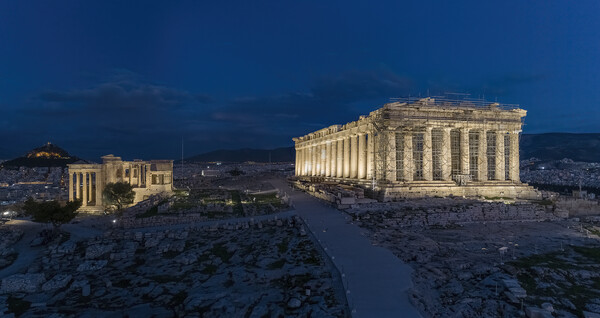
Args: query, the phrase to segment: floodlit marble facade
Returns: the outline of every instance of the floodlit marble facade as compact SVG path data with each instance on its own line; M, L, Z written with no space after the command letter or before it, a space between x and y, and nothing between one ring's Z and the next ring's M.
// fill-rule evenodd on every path
M436 196L481 196L492 197L537 198L539 193L519 180L519 137L526 111L515 106L486 103L481 100L456 100L426 98L415 100L407 99L389 103L356 121L341 125L334 125L294 139L296 152L296 175L302 178L321 179L346 183L360 184L378 191L385 200L401 197Z
M81 210L100 211L104 210L102 193L106 184L117 182L127 182L131 184L135 193L134 204L143 200L154 194L165 193L171 193L173 190L173 160L158 160L144 161L140 160L128 161L122 161L120 157L116 157L111 154L102 157L102 164L82 164L74 163L68 165L69 181L68 191L69 195L69 202L79 198L83 201Z

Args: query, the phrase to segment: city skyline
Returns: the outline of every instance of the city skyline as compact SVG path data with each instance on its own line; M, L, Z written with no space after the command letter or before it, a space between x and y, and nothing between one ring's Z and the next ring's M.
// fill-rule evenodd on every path
M495 4L464 1L447 5L437 0L414 4L387 2L372 4L357 1L325 4L319 2L287 3L238 3L218 4L145 2L144 6L114 2L83 3L67 1L60 4L7 2L0 4L0 74L0 108L3 112L0 129L4 141L0 148L0 158L13 158L49 141L78 156L92 159L110 153L128 158L180 158L183 137L186 156L218 149L292 147L292 138L332 124L343 124L376 109L393 97L437 95L447 92L465 93L503 103L516 103L528 111L523 133L564 132L596 132L600 109L588 106L600 97L597 91L600 22L595 19L600 5L595 2L541 4L512 1Z

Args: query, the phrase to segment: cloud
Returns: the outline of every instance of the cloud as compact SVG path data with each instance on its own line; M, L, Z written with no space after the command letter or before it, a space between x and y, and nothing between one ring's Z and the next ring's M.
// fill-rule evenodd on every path
M188 92L167 87L131 81L114 82L103 83L91 88L71 91L67 92L55 91L47 91L38 95L39 100L49 106L49 110L69 109L73 110L99 112L108 111L125 111L129 112L141 110L146 110L169 109L180 106L185 103L197 98L202 95L193 96ZM208 100L209 97L203 97L203 100Z

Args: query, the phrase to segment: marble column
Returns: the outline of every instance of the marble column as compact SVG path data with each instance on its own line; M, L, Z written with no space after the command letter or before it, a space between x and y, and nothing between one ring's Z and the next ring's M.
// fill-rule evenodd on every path
M80 172L75 172L76 182L75 187L76 199L81 199L81 185Z
M343 139L338 139L336 140L337 148L337 156L336 161L337 159L336 168L337 168L336 175L337 178L342 178L344 175L344 143Z
M87 206L88 196L87 197L88 192L87 177L88 173L87 172L83 172L82 175L83 182L82 189L82 201L83 201L82 205L83 207Z
M442 180L447 181L451 181L452 160L451 157L451 128L443 128L442 133L442 137L441 144L442 142L441 157L441 164Z
M299 163L300 151L296 146L295 155L295 175L298 176L299 176Z
M103 187L101 175L101 172L97 171L96 173L95 171L95 175L96 195L96 206L104 205L103 204L103 196L102 198Z
M519 169L519 132L512 132L509 134L510 138L510 180L517 182L520 182Z
M469 128L461 128L460 131L460 152L461 170L461 174L465 175L469 175L470 173L469 158Z
M496 131L496 139L495 162L495 174L496 180L505 180L505 152L504 137L506 133L502 131Z
M396 160L396 142L395 144L396 132L394 131L388 131L381 137L387 139L386 141L388 146L387 149L387 154L385 155L386 165L386 170L385 172L386 180L391 181L397 181Z
M331 175L331 142L332 141L328 140L325 145L326 149L325 154L325 176L330 177Z
M373 177L375 165L374 160L374 137L372 132L369 132L367 136L367 158L366 169L367 177L368 179L372 179Z
M487 134L486 130L482 129L479 133L478 156L478 181L488 181L487 148Z
M326 174L326 145L325 143L321 143L320 148L320 153L321 157L320 164L321 169L320 170L320 176L325 176Z
M414 177L413 149L412 132L408 131L403 134L404 141L403 158L403 165L404 163L403 171L404 177L403 175L403 180L408 181L413 181Z
M345 136L347 137L344 137L344 155L343 159L344 163L344 170L343 177L345 178L349 178L351 171L350 173L351 168L350 159L351 155L350 154L350 144L351 144L349 136Z
M68 199L69 201L73 201L74 200L73 195L73 172L69 170L69 175L68 192Z
M331 146L330 163L331 177L337 177L337 140L333 139L331 142Z
M367 166L367 155L366 138L366 134L362 133L361 132L358 136L358 178L361 179L365 179L367 175L366 176Z
M316 176L317 174L317 148L315 145L311 145L311 155L310 174L312 176Z
M432 167L433 163L432 150L432 127L426 127L426 128L423 134L423 179L426 181L433 181L433 171Z
M350 141L350 148L351 152L350 157L351 155L350 161L351 165L350 172L350 178L356 179L358 175L358 152L357 137L356 135L352 135Z

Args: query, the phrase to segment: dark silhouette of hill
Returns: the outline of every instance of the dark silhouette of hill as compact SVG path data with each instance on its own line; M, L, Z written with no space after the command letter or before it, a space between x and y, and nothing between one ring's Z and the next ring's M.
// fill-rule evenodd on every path
M521 159L526 159L534 157L544 160L559 160L564 158L568 158L575 161L596 162L600 162L600 133L546 133L542 134L523 134L521 138ZM261 162L269 162L269 152L271 155L271 162L294 162L295 158L295 152L294 147L284 147L270 150L256 149L218 150L194 156L187 159L188 161L197 162L212 162L216 161L229 162L244 162L248 161Z
M568 158L575 161L594 162L600 162L600 133L546 133L542 134L522 134L520 146L521 152L521 159L526 159L534 157L544 160L559 160L564 158Z
M269 150L261 149L252 149L248 148L233 150L218 150L205 153L188 158L186 161L197 162L213 162L217 161L224 162L245 162L249 161L258 162L295 162L295 152L294 147L284 147Z
M40 147L34 149L30 151L24 156L3 162L0 166L9 168L24 167L65 167L69 164L81 160L81 159L75 156L71 156L67 151L49 142L48 143Z

